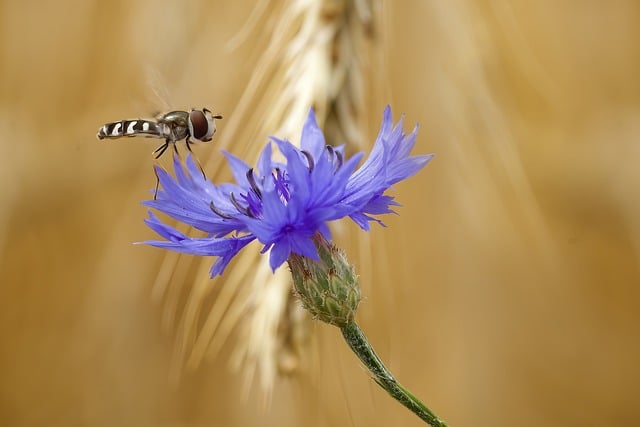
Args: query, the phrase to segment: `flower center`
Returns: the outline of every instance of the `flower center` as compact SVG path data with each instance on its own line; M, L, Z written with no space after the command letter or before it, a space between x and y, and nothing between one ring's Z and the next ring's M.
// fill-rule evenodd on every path
M260 218L262 214L262 194L265 182L265 177L261 177L258 182L253 168L249 168L246 173L246 177L250 188L246 193L241 194L238 199L233 192L229 194L229 201L235 208L238 214L247 216L253 218ZM290 187L290 180L286 171L276 167L271 173L272 183L283 204L287 205L292 195L292 190ZM333 165L334 173L340 169L343 163L343 157L341 152L336 150L328 144L325 148L330 163ZM224 212L211 201L210 208L215 214L222 218L229 219L235 218L236 214ZM304 150L299 151L307 159L307 167L310 174L313 173L316 163L312 154Z

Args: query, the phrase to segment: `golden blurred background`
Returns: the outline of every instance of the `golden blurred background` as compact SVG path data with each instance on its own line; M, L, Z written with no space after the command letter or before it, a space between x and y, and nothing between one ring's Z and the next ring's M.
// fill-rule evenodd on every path
M372 144L385 103L391 104L396 116L406 112L407 127L421 123L416 152L438 154L425 170L395 189L400 215L384 218L387 228L374 227L365 244L337 237L346 248L369 260L362 272L365 298L357 318L396 377L452 426L591 426L640 424L637 396L640 391L640 196L640 3L630 0L606 2L497 0L400 1L378 3L373 49L379 52L370 62L366 130ZM175 334L162 303L152 297L154 280L165 259L161 250L131 244L154 236L142 223L147 211L140 204L154 184L151 140L96 141L95 133L104 122L149 115L148 67L163 75L173 106L184 108L208 106L224 115L214 142L236 127L252 126L252 106L239 118L238 106L267 43L276 2L7 0L0 3L0 239L0 424L8 426L378 426L421 425L421 421L383 393L368 376L332 326L313 325L304 368L277 378L268 404L255 383L247 391L242 374L229 368L234 338L215 359L175 375ZM195 152L202 159L218 156L217 145L196 145ZM240 155L248 143L241 139L228 142L227 149ZM244 31L255 7L268 9ZM291 1L295 8L313 1Z

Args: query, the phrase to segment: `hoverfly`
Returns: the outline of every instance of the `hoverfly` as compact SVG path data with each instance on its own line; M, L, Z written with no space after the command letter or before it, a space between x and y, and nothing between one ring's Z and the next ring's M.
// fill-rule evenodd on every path
M190 144L193 143L191 138L204 142L210 142L216 131L215 119L222 119L222 115L213 115L207 108L201 110L193 109L189 112L185 111L173 111L158 115L153 119L128 119L104 124L98 131L97 136L98 140L107 139L114 139L125 137L141 136L155 138L164 139L164 143L153 151L156 159L162 156L171 144L177 154L176 142L184 139L188 150L192 152ZM158 191L159 179L156 174L156 183L154 195L154 201ZM206 178L203 168L196 159L202 173Z
M175 143L184 139L188 150L191 151L192 138L204 142L210 142L216 131L215 119L222 119L222 115L213 115L207 108L201 110L193 109L189 112L185 111L173 111L156 116L155 119L127 119L106 124L101 127L97 134L97 139L115 139L123 137L141 136L164 139L164 143L152 152L157 160L167 149L171 145L175 147Z

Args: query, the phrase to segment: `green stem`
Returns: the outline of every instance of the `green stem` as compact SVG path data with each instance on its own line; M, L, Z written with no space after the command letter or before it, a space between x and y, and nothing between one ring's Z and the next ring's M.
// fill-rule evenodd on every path
M373 375L376 382L394 398L414 413L433 427L446 427L447 425L444 421L439 418L414 395L408 390L398 383L376 354L360 327L353 321L340 328L344 337L352 350L366 366Z

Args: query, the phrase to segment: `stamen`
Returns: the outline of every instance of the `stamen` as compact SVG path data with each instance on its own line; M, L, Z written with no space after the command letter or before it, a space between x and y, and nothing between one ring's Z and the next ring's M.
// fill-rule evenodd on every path
M273 177L275 182L275 186L279 193L282 198L283 196L285 200L289 200L290 196L290 192L288 187L288 183L285 177L285 175L281 169L276 167L274 168Z
M213 212L222 218L227 219L233 219L233 217L223 212L216 207L213 201L211 201L210 204L210 208L212 211Z
M334 155L335 151L333 147L330 145L326 145L325 148L329 154L329 157L332 159Z
M301 150L301 152L307 159L308 163L308 167L310 174L313 170L315 165L314 162L313 156L308 152L304 150Z
M244 207L239 203L235 197L234 193L230 193L230 200L231 202L236 208L239 212L248 216L252 218L254 218L254 216L251 211L249 207Z
M259 199L262 200L262 196L261 191L257 185L256 180L255 182L254 169L252 168L247 171L246 176L251 188Z
M335 164L336 162L335 171L336 171L340 169L342 167L343 163L343 157L340 151L336 151L333 146L328 145L327 144L325 148L329 154L330 160L333 164L335 157Z
M336 171L342 167L344 159L342 154L340 151L336 151L333 153L335 153L337 161Z

